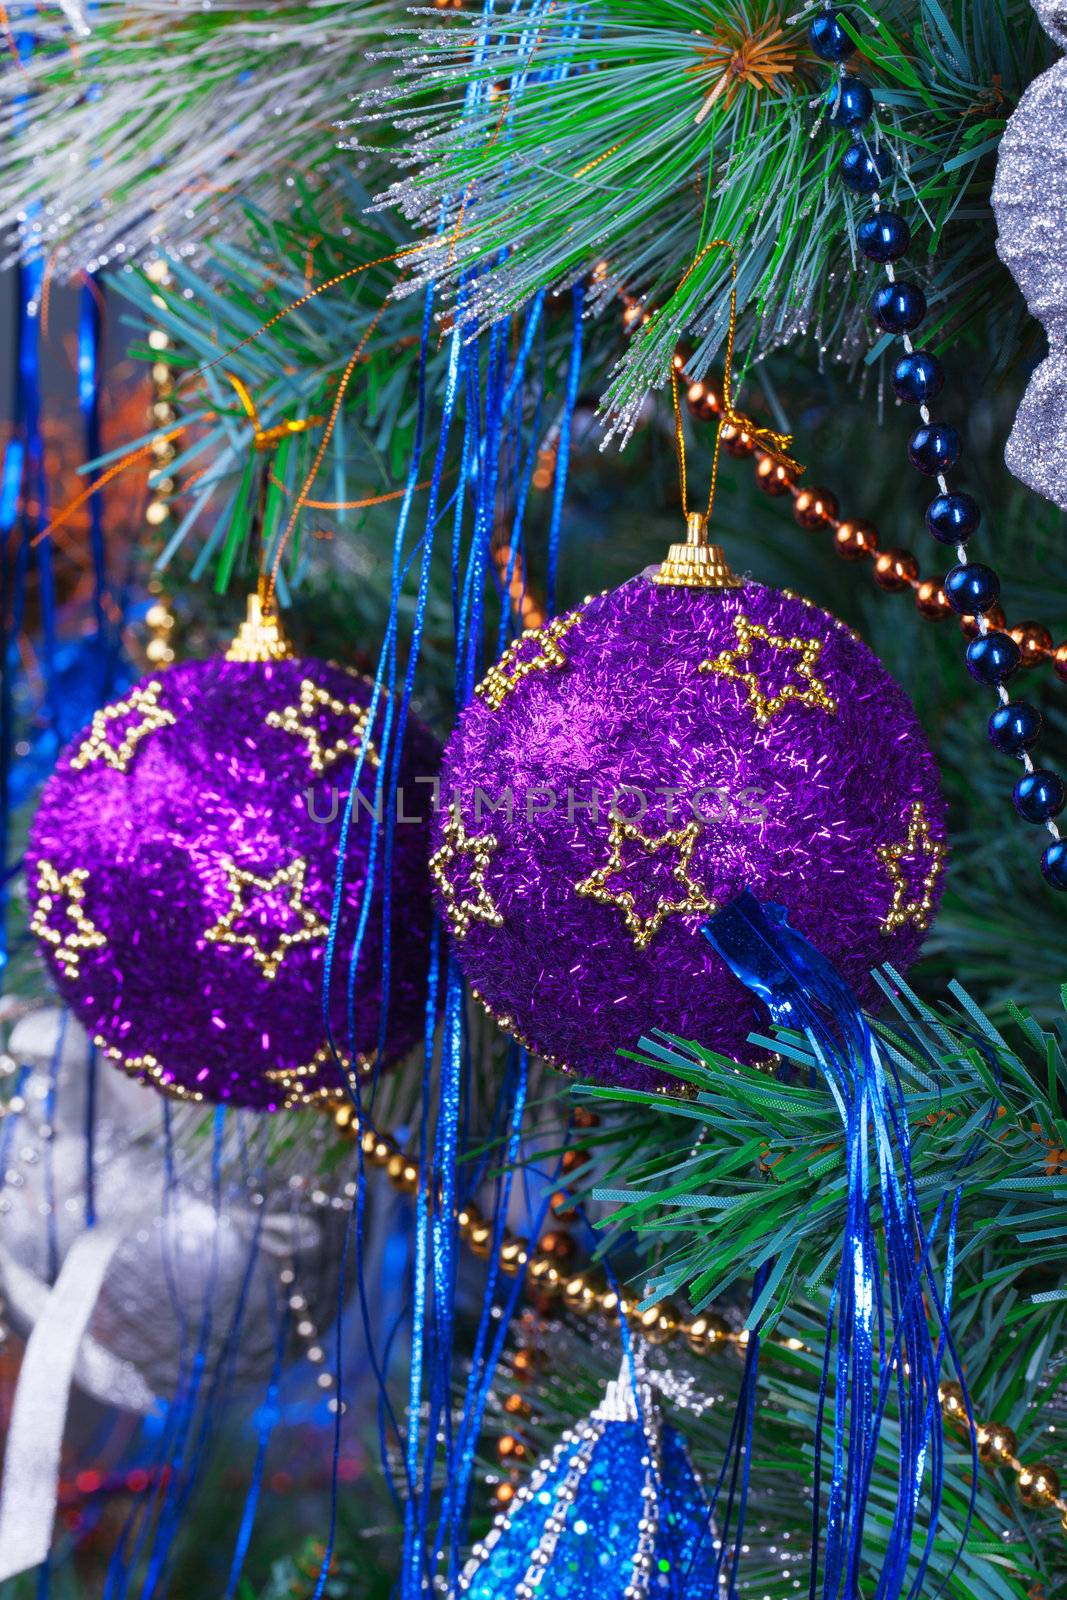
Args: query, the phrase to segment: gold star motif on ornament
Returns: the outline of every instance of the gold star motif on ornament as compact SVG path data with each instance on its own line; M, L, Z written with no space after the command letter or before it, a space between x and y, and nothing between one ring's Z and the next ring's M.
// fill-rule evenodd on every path
M288 1110L296 1106L319 1101L328 1102L343 1098L345 1092L335 1082L311 1086L310 1080L318 1078L321 1071L329 1068L332 1075L337 1068L350 1078L356 1073L361 1078L369 1078L373 1073L376 1057L374 1053L359 1052L354 1059L345 1052L335 1052L328 1043L323 1043L307 1063L290 1068L269 1069L263 1074L266 1080L278 1084L285 1097L283 1107Z
M468 835L458 811L453 811L444 829L444 842L430 859L430 872L442 895L446 918L453 934L458 939L465 938L475 920L494 927L503 926L503 918L485 885L485 877L493 855L499 847L499 840L489 833L474 836ZM455 863L469 858L471 862L468 891L462 894L452 881L451 870Z
M698 671L714 674L743 683L748 691L747 703L760 727L766 727L775 715L791 702L819 709L832 716L836 711L836 702L815 672L823 647L822 641L814 637L786 636L772 632L762 625L751 621L741 613L734 618L737 648L723 651L714 659L701 662ZM768 693L756 671L744 669L741 664L751 657L756 641L762 641L773 651L793 653L797 658L792 664L793 669L804 682L804 689L788 682Z
M329 932L328 925L303 901L307 864L305 858L300 858L266 878L241 868L229 857L222 863L231 903L228 909L203 936L211 942L249 949L266 979L273 980L291 948L325 939ZM238 931L236 924L249 914L254 893L269 895L281 889L287 889L287 906L300 922L297 928L271 935L276 942L266 947L254 931Z
M89 875L87 870L78 868L62 875L49 861L38 861L36 903L30 925L33 934L50 947L66 978L78 977L82 951L105 947L108 939L93 923L84 909L85 888ZM58 910L70 925L65 933L52 924L52 914Z
M497 710L525 677L535 672L565 668L568 663L559 641L580 621L580 613L575 613L556 619L542 628L525 632L510 645L497 664L490 668L475 692L485 700L492 710ZM536 649L532 655L527 653L536 644Z
M175 1081L172 1074L150 1053L138 1056L125 1056L119 1048L109 1045L105 1037L98 1035L94 1037L94 1044L103 1051L108 1058L132 1078L144 1083L152 1081L160 1091L170 1098L200 1103L204 1100L204 1092L186 1088Z
M372 1073L376 1054L360 1052L354 1059L346 1052L333 1050L329 1044L323 1043L307 1063L289 1068L268 1069L263 1075L267 1080L289 1086L293 1081L302 1082L317 1077L322 1069L338 1067L345 1073L351 1073L354 1068L362 1078Z
M349 754L356 756L364 740L370 717L370 710L353 701L346 702L337 698L311 680L305 678L300 685L299 704L285 707L282 711L269 713L266 719L267 725L297 735L305 741L310 766L315 775L322 775L334 762ZM331 743L326 742L312 720L317 711L351 719L352 731L349 737L339 736ZM372 768L380 765L379 752L368 738L366 744L366 760Z
M157 680L133 689L125 699L102 708L94 714L89 733L70 762L73 770L82 770L97 761L102 761L116 771L126 772L140 743L153 732L177 721L173 713L159 706L158 701L162 686ZM131 715L138 715L140 720L128 724L122 729L117 743L112 743L109 737L112 723Z
M702 830L695 820L682 828L671 829L656 837L647 833L636 823L613 816L609 832L609 855L606 864L573 886L578 894L619 910L638 950L646 950L669 916L710 913L717 909L717 905L691 873L693 854ZM628 843L636 844L649 857L668 850L677 851L677 860L671 869L671 875L684 894L671 899L661 895L652 914L644 917L637 911L635 896L630 889L612 889L607 886L625 869L624 852Z
M933 838L923 802L917 800L911 807L905 840L895 844L879 846L876 851L877 858L887 869L893 888L892 902L881 926L882 933L889 936L912 922L922 932L928 928L934 900L934 892L947 855L945 842ZM918 895L911 893L903 864L908 861L918 864L925 859L928 863Z

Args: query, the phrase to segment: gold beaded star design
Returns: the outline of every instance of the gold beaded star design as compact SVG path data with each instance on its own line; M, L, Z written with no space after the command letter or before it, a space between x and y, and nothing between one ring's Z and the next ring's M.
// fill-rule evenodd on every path
M888 936L898 931L910 922L923 932L928 928L933 907L934 891L947 855L945 842L933 839L923 801L915 801L911 808L906 838L899 843L879 846L876 851L877 858L887 869L893 888L892 903L881 925L881 932ZM917 865L925 859L928 863L922 882L921 891L917 896L909 893L908 878L903 863L910 862Z
M356 755L363 741L370 718L370 710L353 701L347 702L340 700L309 679L303 679L300 688L299 703L268 714L266 721L268 726L298 735L305 741L311 770L320 776L335 762L347 754ZM352 733L347 736L339 735L332 743L326 743L319 729L311 719L317 710L324 710L335 716L351 719ZM366 761L372 768L380 765L379 752L368 738L366 749Z
M580 621L580 612L575 612L567 616L555 619L543 628L526 631L510 645L497 664L492 667L475 690L493 710L499 709L508 695L514 691L523 678L534 672L565 668L568 661L559 642ZM528 653L535 645L534 654Z
M701 662L698 669L701 673L712 673L744 683L748 690L748 705L752 710L758 725L763 728L790 702L800 703L833 715L836 711L836 703L815 671L824 644L818 639L774 634L761 624L752 622L741 613L733 619L738 642L736 649L725 650L715 659ZM770 693L766 692L756 672L742 669L739 663L749 658L758 639L777 652L791 652L799 658L791 665L806 686L802 689L795 684L787 683Z
M323 1043L307 1063L290 1068L268 1069L264 1074L265 1079L278 1084L285 1096L284 1109L291 1109L298 1105L334 1100L344 1095L344 1091L334 1082L312 1086L310 1081L318 1078L321 1070L328 1068L333 1069L339 1064L341 1071L350 1077L355 1073L361 1078L372 1077L375 1061L374 1053L358 1053L354 1059L345 1052L338 1052L336 1056L328 1043Z
M203 936L211 942L249 948L264 977L273 981L291 947L327 938L329 927L303 900L307 867L306 859L298 858L266 879L238 866L231 858L225 858L223 866L231 899L230 907ZM288 888L288 908L299 920L299 926L291 931L279 932L271 948L264 947L255 931L237 931L235 924L250 911L254 892L266 895L282 888Z
M78 977L82 950L106 947L107 938L94 924L84 909L85 887L89 875L86 869L77 868L65 874L59 873L52 863L42 860L38 862L37 885L37 900L30 923L31 931L37 938L51 947L56 960L67 978ZM52 924L52 913L58 910L70 924L64 933Z
M73 770L82 770L97 761L102 761L116 771L126 773L140 743L153 732L177 721L173 713L159 706L158 699L162 686L158 681L134 688L125 699L103 707L94 714L89 734L71 760ZM138 715L140 720L128 723L122 729L117 743L112 743L109 736L111 723L132 715Z
M110 1045L102 1035L96 1035L93 1043L103 1051L105 1056L132 1078L143 1083L152 1082L158 1090L169 1098L201 1104L205 1099L202 1091L189 1089L174 1081L173 1077L151 1053L135 1056L125 1056L119 1048Z
M474 836L467 835L459 810L453 810L444 829L444 842L430 859L430 872L442 895L447 920L454 936L460 940L467 935L474 921L480 921L494 927L503 926L503 917L485 886L485 878L492 856L499 847L499 840L490 833ZM450 871L456 861L468 857L471 861L468 892L462 895L453 882Z
M717 904L691 874L692 855L703 829L695 820L684 827L671 829L659 836L650 836L636 823L613 816L610 827L608 862L574 885L577 893L601 904L618 908L639 952L646 950L669 915L710 913L717 909ZM648 857L667 850L677 851L677 860L671 869L671 876L684 892L683 897L671 899L661 895L651 916L643 916L637 911L634 893L627 889L611 890L607 884L624 869L624 851L627 843L637 844Z

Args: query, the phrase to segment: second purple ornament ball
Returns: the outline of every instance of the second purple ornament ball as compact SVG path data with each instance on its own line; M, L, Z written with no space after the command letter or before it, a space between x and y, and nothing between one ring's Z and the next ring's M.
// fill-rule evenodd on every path
M752 999L698 933L708 914L744 888L786 907L791 922L839 967L863 997L874 998L869 969L886 960L904 969L916 955L939 898L946 848L936 766L906 696L864 644L843 624L800 598L753 583L725 590L657 586L650 571L518 641L484 680L447 746L431 868L438 900L473 989L502 1025L560 1067L609 1084L650 1087L664 1079L615 1052L632 1048L656 1027L735 1056L753 1056L747 1035L766 1023Z
M383 709L380 701L370 734L339 876L342 817L369 715L371 684L341 668L310 660L216 661L186 663L140 683L98 714L65 751L44 789L25 860L33 931L70 1008L116 1063L170 1094L272 1110L336 1095L341 1086L322 1010L336 888L339 883L329 1002L330 1034L341 1055L361 1068L398 1056L422 1036L431 911L427 870L429 785L440 752L431 734L410 719L399 774L406 809L392 836L389 991L384 993L385 906L380 886L386 866L382 843L349 1008L349 965L364 904L375 812L387 815L389 794L376 804Z

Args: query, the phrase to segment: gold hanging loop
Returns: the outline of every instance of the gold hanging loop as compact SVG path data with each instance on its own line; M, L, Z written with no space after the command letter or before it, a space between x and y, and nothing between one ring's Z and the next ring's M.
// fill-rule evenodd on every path
M679 291L713 250L725 248L730 254L731 289L722 390L722 401L714 449L711 484L706 515L710 522L714 508L722 432L728 425L748 435L755 447L767 454L793 474L800 475L804 469L789 453L792 442L792 435L758 425L751 418L735 409L732 390L734 353L737 317L737 253L732 243L725 239L716 239L709 242L698 255L679 284ZM683 507L688 517L684 431L679 397L677 366L672 362L672 392L679 457Z
M687 525L686 544L674 544L653 581L671 586L723 588L741 587L743 582L732 573L720 547L709 542L708 525L714 511L723 428L729 426L748 435L755 447L783 465L789 472L799 475L804 469L788 452L792 442L791 435L760 426L733 406L732 379L737 313L737 257L733 244L724 238L710 241L695 259L678 286L679 290L712 250L723 248L730 252L731 288L721 408L715 439L710 487L706 513L689 511L686 443L679 392L677 359L671 363L671 386L682 503Z

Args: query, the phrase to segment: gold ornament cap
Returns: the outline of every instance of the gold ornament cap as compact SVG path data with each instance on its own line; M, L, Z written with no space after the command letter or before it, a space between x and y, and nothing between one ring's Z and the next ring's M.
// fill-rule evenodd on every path
M721 547L709 541L707 517L703 513L691 512L687 514L687 538L684 544L671 544L667 557L652 580L658 585L715 589L732 589L744 587L744 582L731 571Z
M278 616L266 601L266 584L261 581L258 591L248 596L246 617L233 641L226 652L225 659L238 662L261 663L291 659L295 657L295 651L285 634Z

